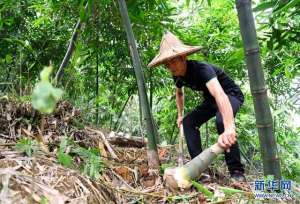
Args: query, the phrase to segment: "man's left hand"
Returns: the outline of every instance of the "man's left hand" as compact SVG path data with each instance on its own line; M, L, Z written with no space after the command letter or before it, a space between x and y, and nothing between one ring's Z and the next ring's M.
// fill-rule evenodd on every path
M226 130L219 136L218 140L218 144L223 148L226 150L230 148L234 143L235 145L236 139L236 133L235 129L228 129L230 130Z

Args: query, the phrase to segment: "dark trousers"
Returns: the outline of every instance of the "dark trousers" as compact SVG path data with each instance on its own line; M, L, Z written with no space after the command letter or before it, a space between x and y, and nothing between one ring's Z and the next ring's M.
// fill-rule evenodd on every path
M205 100L202 104L198 106L191 112L186 115L183 120L183 127L189 153L192 159L202 152L201 146L201 142L199 129L201 125L216 115L216 124L217 130L219 135L224 132L224 127L222 118L221 114L218 109L217 105L214 99L209 100ZM242 163L241 163L239 146L237 141L235 144L231 146L229 153L225 152L225 158L228 169L231 174L236 170L244 173L244 167ZM233 111L234 115L235 116L241 105L242 105L243 101L234 96L228 95Z

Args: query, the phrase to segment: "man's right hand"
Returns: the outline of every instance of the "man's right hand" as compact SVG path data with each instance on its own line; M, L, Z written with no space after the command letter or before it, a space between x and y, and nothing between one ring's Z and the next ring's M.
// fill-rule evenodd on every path
M177 121L178 128L180 128L181 123L182 125L183 117L182 116L178 116Z

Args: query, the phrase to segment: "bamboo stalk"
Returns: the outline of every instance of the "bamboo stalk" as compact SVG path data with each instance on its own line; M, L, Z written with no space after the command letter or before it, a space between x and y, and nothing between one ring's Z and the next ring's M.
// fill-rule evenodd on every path
M263 71L261 67L261 61L259 53L259 47L257 39L255 26L253 16L251 5L251 0L236 0L236 9L237 7L239 21L242 39L244 44L246 63L247 66L251 92L253 96L254 105L257 129L258 129L262 157L264 173L265 176L270 175L274 175L275 179L280 180L281 176L278 152L277 151L276 141L274 135L272 118L268 101L267 92Z
M144 75L142 71L141 64L134 36L132 29L130 20L129 18L126 4L124 0L118 0L120 12L124 23L124 27L127 35L127 38L132 59L136 78L138 87L139 95L143 112L143 118L146 122L147 133L148 139L148 147L147 152L149 167L155 169L159 169L159 159L157 151L156 141L157 135L157 131L155 127L152 115L150 109L145 84Z
M54 80L55 84L58 84L60 81L64 73L64 69L68 64L73 53L75 44L76 41L82 24L80 19L78 19L78 20L73 31L70 41L68 46L67 51L59 68L57 72ZM86 3L85 8L85 12L87 12L88 7L88 3Z

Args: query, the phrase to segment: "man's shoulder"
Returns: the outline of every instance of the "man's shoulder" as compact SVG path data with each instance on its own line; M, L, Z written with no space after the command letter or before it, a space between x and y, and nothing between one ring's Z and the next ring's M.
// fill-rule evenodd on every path
M211 64L204 61L190 60L188 60L188 65L189 69L193 70L195 72L199 71L201 72L210 71L214 70L212 71L217 71L218 69L217 67Z
M211 69L209 70L213 69L215 72L220 73L224 71L223 69L218 66L214 64L209 63L205 61L190 60L186 60L188 61L188 66L193 68L196 69L196 68L204 70Z
M198 66L202 67L203 66L207 66L208 64L202 61L194 60L187 60L189 66L197 67Z
M194 67L205 68L213 67L214 68L215 66L209 63L204 61L192 60L187 60L188 64L188 66Z

